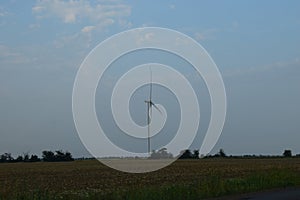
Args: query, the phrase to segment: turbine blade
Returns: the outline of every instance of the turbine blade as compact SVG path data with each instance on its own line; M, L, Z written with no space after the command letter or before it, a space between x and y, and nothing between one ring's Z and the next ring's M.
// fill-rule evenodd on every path
M151 67L149 67L150 71L150 93L149 98L151 103L152 97L152 72Z
M150 102L150 105L155 107L159 112L161 115L162 113L162 111L152 102Z
M147 119L148 127L150 125L151 115L150 111L151 113L151 111L149 103L148 105L147 115Z
M150 102L149 105L149 111L150 123L151 121L152 115L152 111L151 106L152 106Z

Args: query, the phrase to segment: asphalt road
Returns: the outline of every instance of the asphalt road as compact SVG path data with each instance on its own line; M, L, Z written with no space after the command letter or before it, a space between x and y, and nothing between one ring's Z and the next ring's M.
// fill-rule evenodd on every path
M217 200L300 200L300 188L288 188L284 189L279 189L261 192L245 194L240 195L236 196L231 196L219 198L214 199Z

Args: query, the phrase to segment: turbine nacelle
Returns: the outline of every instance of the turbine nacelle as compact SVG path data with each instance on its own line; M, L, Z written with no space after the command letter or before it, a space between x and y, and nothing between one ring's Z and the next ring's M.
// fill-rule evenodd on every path
M143 101L149 105L149 108L147 109L151 109L152 106L158 110L161 115L162 113L162 111L150 100L146 101L148 100Z

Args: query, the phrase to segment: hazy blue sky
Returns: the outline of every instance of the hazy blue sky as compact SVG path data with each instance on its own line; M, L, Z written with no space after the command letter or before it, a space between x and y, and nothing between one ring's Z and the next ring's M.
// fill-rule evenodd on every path
M156 26L174 29L188 35L198 41L210 54L218 66L223 77L227 93L228 103L227 117L223 132L212 154L222 147L229 154L281 154L286 147L296 153L300 153L300 103L300 1L253 0L249 1L143 1L95 0L91 1L77 0L41 0L33 1L1 0L0 5L0 153L10 152L15 155L23 152L38 153L45 149L62 149L71 151L75 156L88 155L77 135L73 121L71 105L73 84L78 68L85 57L97 44L115 33L137 27ZM133 116L138 116L144 113L141 109L133 109ZM200 138L194 142L192 148L199 148Z

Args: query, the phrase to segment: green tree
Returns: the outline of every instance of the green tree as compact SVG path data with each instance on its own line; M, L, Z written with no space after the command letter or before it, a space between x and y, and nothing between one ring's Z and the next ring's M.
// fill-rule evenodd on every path
M194 150L193 153L193 157L196 159L200 158L199 157L199 150Z
M185 149L187 150L183 150L180 157L178 158L181 159L188 159L193 158L193 155L189 149Z
M219 154L220 157L227 157L226 154L223 149L220 149L218 154Z
M39 159L37 155L31 155L30 159L28 160L31 162L39 162L40 161L40 157Z
M23 153L23 161L25 162L29 162L30 161L29 154L30 153Z
M73 158L71 153L67 151L65 154L65 158L64 156L65 161L72 161L75 159Z
M51 151L43 151L42 153L42 157L43 161L50 162L54 162L55 160L55 154Z
M150 156L151 159L164 159L173 158L173 155L170 153L168 153L167 148L163 148L157 151L153 150Z
M1 155L0 158L0 162L10 162L14 161L14 159L11 155L10 153L5 153Z
M292 151L290 150L284 150L283 155L285 157L292 157Z
M15 161L18 162L23 162L23 158L20 154L16 159Z

